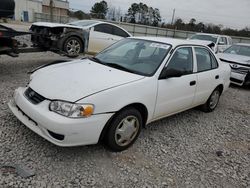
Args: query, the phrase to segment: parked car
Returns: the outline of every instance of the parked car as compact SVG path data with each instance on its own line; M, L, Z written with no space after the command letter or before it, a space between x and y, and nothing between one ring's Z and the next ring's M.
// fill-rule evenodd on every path
M215 53L223 52L225 49L232 45L232 38L228 36L224 35L210 34L200 33L198 33L194 35L189 38L191 40L203 40L212 41L215 45L213 49Z
M112 151L121 151L132 145L138 137L142 127L149 123L157 120L200 105L205 112L212 112L216 107L221 95L229 86L230 69L229 65L220 61L209 48L194 41L152 37L135 37L122 40L93 57L41 67L32 74L28 85L17 89L14 94L14 99L9 102L9 107L16 117L29 128L52 143L61 146L71 146L95 144L103 140Z
M247 44L239 43L233 45L227 49L222 53L219 53L218 56L221 60L222 61L230 64L231 68L231 77L230 79L233 84L236 84L241 86L244 85L250 85L250 44Z
M122 28L114 24L100 21L92 20L80 20L82 21L77 21L67 24L63 24L43 22L39 22L33 23L30 29L33 33L31 39L34 45L45 49L52 50L59 50L64 52L70 56L76 56L84 52L95 54L95 53L99 52L114 43L124 38L132 36L131 34Z

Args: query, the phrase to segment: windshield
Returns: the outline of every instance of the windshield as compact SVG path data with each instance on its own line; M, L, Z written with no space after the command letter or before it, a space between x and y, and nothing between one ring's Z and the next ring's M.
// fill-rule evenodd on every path
M115 68L134 73L146 76L150 76L154 74L160 65L167 54L171 47L169 44L165 44L156 42L137 39L123 39L108 48L102 52L95 56L94 60L98 62Z
M72 25L84 27L90 26L96 23L97 23L97 21L89 20L79 20L81 21L70 22L69 25Z
M209 35L193 35L190 39L204 40L211 41L215 43L217 42L218 37L213 36Z
M225 50L224 53L236 54L238 55L249 56L250 58L250 46L238 45L232 45L232 46Z

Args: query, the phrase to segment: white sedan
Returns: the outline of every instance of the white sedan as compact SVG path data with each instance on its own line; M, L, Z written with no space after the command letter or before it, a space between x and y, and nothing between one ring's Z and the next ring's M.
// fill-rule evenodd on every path
M227 49L222 53L219 53L218 56L220 59L220 60L229 64L230 64L232 72L231 73L231 79L230 77L231 83L242 86L243 85L250 85L250 44L240 43L233 45Z
M82 53L96 54L112 44L124 38L133 36L131 34L122 28L114 24L96 20L82 20L64 24L43 22L39 22L33 23L30 29L32 33L31 41L34 45L44 49L53 51L58 52L63 52L70 56L76 56Z
M18 88L14 94L14 99L9 102L9 107L16 117L29 128L47 140L59 146L71 146L95 144L102 140L112 151L120 151L126 149L134 143L144 125L157 120L180 112L201 105L203 110L209 112L214 110L218 103L220 96L229 86L230 69L229 65L221 62L208 47L193 41L152 37L136 37L124 39L106 49L94 57L88 58L41 67L32 74L28 86Z

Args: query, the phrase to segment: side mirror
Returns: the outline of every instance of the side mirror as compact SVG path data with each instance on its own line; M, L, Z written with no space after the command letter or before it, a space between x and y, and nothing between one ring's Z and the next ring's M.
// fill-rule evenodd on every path
M176 77L180 77L184 75L185 74L181 71L174 69L168 69L166 66L162 71L159 77L159 79L164 79Z
M94 27L92 27L88 30L93 31L94 31Z

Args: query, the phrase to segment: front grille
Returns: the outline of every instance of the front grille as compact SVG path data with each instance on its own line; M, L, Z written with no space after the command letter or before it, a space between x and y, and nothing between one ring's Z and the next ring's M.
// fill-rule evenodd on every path
M32 103L34 104L38 104L45 100L45 97L42 96L37 93L29 87L29 89L28 87L24 93L25 97Z

